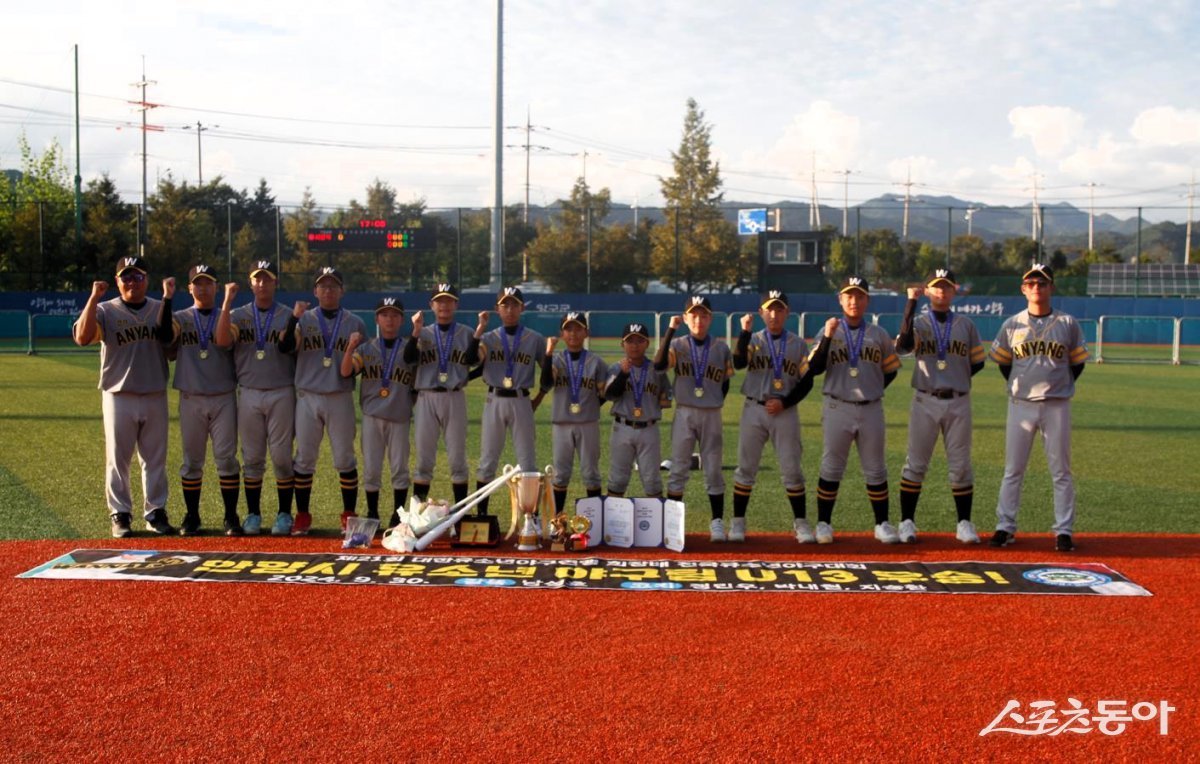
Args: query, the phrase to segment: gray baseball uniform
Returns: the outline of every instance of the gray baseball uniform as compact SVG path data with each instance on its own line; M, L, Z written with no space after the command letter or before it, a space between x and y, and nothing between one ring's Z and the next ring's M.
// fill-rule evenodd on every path
M525 471L538 471L535 447L535 435L532 406L529 398L530 390L535 384L545 352L545 338L538 332L519 325L511 331L503 326L481 336L482 377L490 390L483 409L481 432L481 454L476 476L480 483L490 482L495 476L507 431L511 429L514 449L520 468Z
M739 430L738 463L734 473L735 490L748 494L755 484L765 443L769 440L775 449L784 486L789 495L804 491L805 481L801 465L802 451L798 408L792 403L775 415L768 414L765 403L773 397L789 402L808 369L808 349L804 338L785 331L778 337L773 337L764 329L751 335L746 347L745 361L747 372L740 390L745 397ZM735 366L739 365L735 354Z
M296 452L292 467L297 474L311 475L315 470L321 439L328 432L334 467L340 474L357 468L354 447L356 420L353 398L354 380L341 377L338 366L350 335L356 332L367 334L364 322L349 311L340 308L331 315L325 315L319 306L308 310L300 318L296 328L297 352L295 385L297 390L296 423Z
M386 451L389 461L392 487L397 490L409 488L409 432L413 409L413 386L415 379L413 367L403 362L403 338L395 338L390 348L383 338L374 338L358 346L353 357L355 372L360 375L359 393L362 418L363 488L369 492L378 492L381 486L382 462Z
M633 465L637 464L644 494L648 496L662 496L660 431L658 424L665 406L669 405L669 380L665 372L655 370L651 361L646 358L640 368L634 368L627 374L622 371L620 363L609 366L605 392L607 399L613 402L612 412L614 421L610 437L609 456L608 493L622 497L627 490Z
M579 455L580 470L585 489L592 490L601 488L599 426L600 407L603 397L608 368L599 356L586 350L573 355L568 349L554 355L551 364L552 383L554 391L552 407L553 486L564 489L570 484L576 451Z
M238 386L237 421L243 464L243 479L249 488L260 488L269 451L277 486L285 490L291 490L293 479L292 454L295 411L295 355L279 351L279 344L288 325L291 311L277 303L263 311L251 303L233 310L230 315L234 362Z
M177 348L173 387L180 391L179 413L183 458L180 474L185 486L198 488L203 475L207 442L211 438L213 455L219 477L233 477L232 489L237 490L239 467L236 457L237 440L236 379L232 350L217 346L213 340L217 311L212 309L202 311L194 307L174 312Z
M417 391L417 400L414 408L416 457L412 478L414 482L427 485L431 482L437 457L438 437L444 437L449 464L450 477L452 484L466 484L470 478L466 452L466 400L463 388L468 380L469 367L477 362L478 351L472 328L456 322L444 327L437 325L422 327L418 338L409 337L404 352L405 364L415 365L415 387Z
M135 450L141 462L145 517L168 504L168 488L165 468L168 414L166 393L168 366L164 347L156 331L160 323L161 301L148 298L140 308L132 308L118 297L95 306L99 332L95 340L101 342L99 388L102 392L102 408L106 449L106 499L110 514L132 514L129 472Z
M1040 430L1054 489L1055 534L1072 534L1075 511L1075 494L1070 455L1071 413L1070 402L1075 390L1075 375L1070 367L1085 364L1089 355L1080 325L1072 316L1056 310L1045 316L1035 316L1026 310L1006 319L992 345L990 357L1003 368L1012 367L1007 376L1010 399L1007 412L1005 473L1001 484L997 509L997 529L1015 535L1024 476L1035 434Z
M723 450L723 432L722 411L726 382L733 374L732 355L727 343L709 334L702 343L689 336L671 339L668 352L668 367L674 370L674 396L677 406L672 429L672 464L668 475L667 496L682 496L688 480L693 449L698 440L700 445L701 464L705 474L706 491L709 495L724 494L725 484L722 472Z

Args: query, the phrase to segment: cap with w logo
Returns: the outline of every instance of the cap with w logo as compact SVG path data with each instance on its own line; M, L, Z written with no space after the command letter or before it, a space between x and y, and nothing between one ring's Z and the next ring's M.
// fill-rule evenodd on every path
M508 300L513 300L524 306L523 292L517 287L503 287L497 295L497 306Z
M431 300L435 300L441 297L449 297L457 301L460 297L457 289L449 283L437 283L433 290Z
M394 310L403 313L404 309L403 303L397 297L382 297L379 301L375 310L375 314L386 310Z
M1054 281L1054 274L1050 267L1040 263L1033 263L1030 268L1022 275L1022 281L1034 278L1044 279L1052 284Z
M957 286L957 282L954 273L948 269L943 268L935 270L933 274L928 280L926 286L932 287L941 282L945 282L952 286Z
M582 312L572 311L565 314L560 323L560 330L565 329L568 324L575 323L586 329L588 328L587 318Z
M707 297L700 295L694 295L687 298L684 311L686 313L700 310L704 310L710 313L712 312L711 302Z
M188 274L188 283L194 283L197 279L206 278L216 283L217 279L210 266L203 264L198 264L190 268Z
M625 325L622 331L622 340L628 339L631 336L639 336L647 339L649 338L647 327L641 323L633 322Z
M861 291L864 294L869 294L869 286L867 281L861 277L852 275L847 277L843 282L839 290L839 294L843 294L850 291L855 290Z
M128 270L134 270L146 275L148 272L148 266L143 258L136 256L123 257L118 259L116 265L116 277Z
M316 273L315 279L314 283L318 283L324 278L331 278L335 280L340 287L344 285L343 277L337 269L331 266L322 266Z
M760 307L765 309L775 303L779 303L786 307L790 306L787 294L779 290L770 290L762 295Z
M278 278L278 271L270 260L257 260L252 264L249 275L251 279L261 273L265 273L269 275L273 278Z

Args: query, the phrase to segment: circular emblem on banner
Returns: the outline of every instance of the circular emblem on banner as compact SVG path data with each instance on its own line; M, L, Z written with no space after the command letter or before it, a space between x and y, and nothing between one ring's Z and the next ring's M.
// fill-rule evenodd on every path
M646 531L650 529L650 521L642 519L638 524L639 530Z
M1033 582L1051 586L1074 588L1083 588L1103 585L1112 582L1112 577L1086 570L1067 568L1042 568L1027 571L1022 574L1025 579Z

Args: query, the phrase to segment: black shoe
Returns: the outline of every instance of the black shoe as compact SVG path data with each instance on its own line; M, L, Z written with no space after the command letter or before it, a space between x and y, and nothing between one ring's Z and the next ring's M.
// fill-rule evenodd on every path
M146 523L149 530L159 535L176 535L178 531L169 522L166 511L162 507L152 511L146 518Z
M187 513L183 519L179 532L179 536L192 536L200 534L201 521L198 514Z
M131 537L133 533L131 526L131 515L128 513L116 513L111 515L111 534L113 538L121 539Z
M989 542L991 547L1003 547L1012 543L1015 539L1015 535L1002 530L997 530Z
M224 535L229 536L244 536L245 534L239 517L235 515L225 517L223 524Z
M1056 536L1056 551L1061 552L1070 552L1075 550L1075 546L1073 543L1073 539L1072 535L1063 533Z

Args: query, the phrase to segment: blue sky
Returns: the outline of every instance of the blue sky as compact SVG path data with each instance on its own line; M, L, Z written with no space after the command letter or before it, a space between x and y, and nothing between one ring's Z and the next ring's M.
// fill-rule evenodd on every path
M1026 205L1037 187L1040 201L1086 204L1094 191L1097 208L1185 207L1188 182L1200 160L1198 5L1187 2L869 2L581 1L509 0L505 5L505 125L533 124L530 201L545 204L567 195L581 172L594 188L609 187L615 200L649 207L660 203L658 176L670 174L669 153L678 146L686 100L694 97L707 115L729 200L810 200L814 170L820 201L837 205L900 192L911 172L913 194L952 195L989 204ZM132 106L145 55L152 123L166 128L149 134L149 176L197 180L196 121L202 122L203 173L249 189L265 176L281 204L295 204L307 186L322 206L345 205L378 176L396 188L402 201L424 196L431 207L486 206L491 200L495 1L433 0L264 3L207 0L194 2L85 3L25 4L5 11L5 44L0 47L0 166L14 166L21 130L39 151L54 137L73 154L72 45L80 45L83 177L107 171L131 200L141 195L140 118ZM504 201L524 199L524 130L507 129Z

